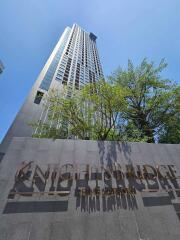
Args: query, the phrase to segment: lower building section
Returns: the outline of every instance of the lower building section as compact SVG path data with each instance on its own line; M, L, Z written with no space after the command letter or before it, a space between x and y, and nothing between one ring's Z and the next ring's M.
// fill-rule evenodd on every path
M91 239L98 240L120 239L125 240L170 240L180 239L180 164L179 160L180 150L179 145L171 145L140 143L129 143L101 141L59 140L25 138L18 137L13 139L0 165L0 239L5 240L53 240L58 239L87 240Z

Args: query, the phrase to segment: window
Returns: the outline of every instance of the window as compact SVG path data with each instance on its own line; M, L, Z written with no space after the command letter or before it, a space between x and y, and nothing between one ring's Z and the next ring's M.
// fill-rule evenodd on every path
M44 94L43 92L39 91L38 90L34 101L35 104L40 104L41 101Z

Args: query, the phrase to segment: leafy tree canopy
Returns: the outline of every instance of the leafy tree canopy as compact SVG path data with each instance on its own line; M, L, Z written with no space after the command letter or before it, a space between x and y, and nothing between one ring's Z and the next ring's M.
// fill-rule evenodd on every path
M178 109L175 110L174 105L176 100L175 93L177 90L177 86L167 79L162 78L160 73L167 65L163 59L157 67L156 67L153 62L148 62L145 58L138 67L134 67L133 63L129 59L128 64L128 69L126 70L119 69L108 79L119 86L127 89L128 93L126 97L127 104L128 106L125 112L123 112L123 116L127 121L126 129L124 134L128 134L128 129L131 128L139 132L139 138L145 138L147 142L153 142L157 139L159 135L163 130L166 123L176 114Z
M47 115L46 121L41 120L32 124L35 130L34 137L57 138L75 138L82 139L105 140L136 141L172 143L180 143L180 87L170 81L170 80L162 78L161 73L167 65L163 59L157 67L153 62L148 62L145 58L140 65L135 67L129 59L127 71L120 68L105 81L103 79L95 83L88 84L80 90L74 92L70 98L66 97L68 89L64 88L60 93L56 90L52 90L45 100L45 111L44 115Z
M34 137L64 138L71 137L76 137L80 139L112 140L116 138L118 133L116 127L120 118L121 113L126 109L126 99L125 101L126 92L124 89L116 85L112 85L108 83L103 80L101 80L96 83L92 84L88 84L80 91L75 91L72 97L68 98L64 97L65 93L59 95L59 93L53 90L48 97L46 106L46 110L48 113L48 120L43 124L40 120L32 125L36 130Z

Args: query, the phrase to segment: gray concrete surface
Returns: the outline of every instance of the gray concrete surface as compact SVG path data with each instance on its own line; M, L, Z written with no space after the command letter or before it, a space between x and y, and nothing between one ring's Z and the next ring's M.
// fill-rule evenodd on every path
M118 196L116 195L101 195L76 196L75 192L77 188L87 185L93 189L97 181L90 179L85 181L82 174L80 176L81 180L73 179L68 189L56 182L53 186L58 186L55 190L70 190L69 195L65 196L53 195L49 195L48 191L50 188L51 183L47 181L43 190L43 177L37 177L32 188L29 178L15 183L15 174L20 164L24 161L27 163L33 160L44 172L49 163L57 168L67 163L72 164L78 168L72 173L81 172L77 166L83 166L80 164L88 164L91 166L104 167L119 163L123 168L127 164L139 165L148 164L153 166L162 165L175 165L176 171L176 176L180 176L180 145L160 144L107 142L63 140L58 140L23 138L13 138L7 152L0 165L0 240L91 240L156 240L180 240L180 192L173 190L178 188L180 183L179 179L168 179L165 186L158 180L158 188L154 180L153 187L149 185L148 189L152 187L152 192L147 191L147 180L142 180L146 190L142 192L141 185L138 185L136 194L133 197L126 194ZM41 192L41 194L36 194L30 195L24 194L15 194L13 197L9 195L10 191L20 191L28 193L29 189L35 192ZM97 182L101 189L109 184L104 177ZM115 179L111 179L111 184L113 188L117 183ZM163 186L166 188L173 188L171 192L164 191ZM129 185L129 179L124 180Z

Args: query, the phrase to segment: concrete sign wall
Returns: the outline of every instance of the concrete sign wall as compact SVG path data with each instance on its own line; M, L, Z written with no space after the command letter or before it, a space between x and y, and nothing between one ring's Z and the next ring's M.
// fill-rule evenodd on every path
M170 240L180 239L180 145L136 143L106 142L70 140L56 140L24 138L14 138L0 165L0 240L71 240L102 240L118 239L127 240Z

